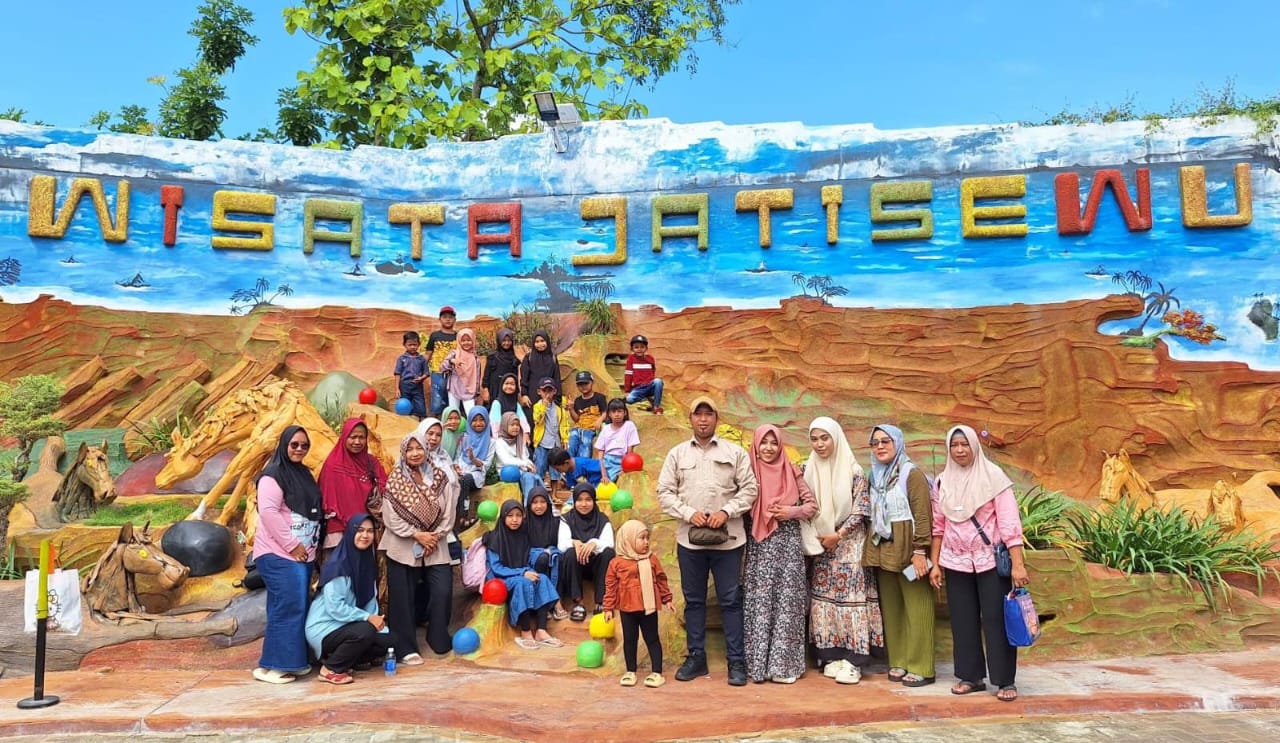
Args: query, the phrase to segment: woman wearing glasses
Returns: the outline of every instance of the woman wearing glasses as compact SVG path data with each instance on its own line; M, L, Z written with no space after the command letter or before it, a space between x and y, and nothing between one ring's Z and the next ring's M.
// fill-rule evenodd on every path
M919 687L934 683L934 599L928 576L927 553L931 543L932 515L929 484L926 477L910 460L905 450L903 433L895 426L884 424L873 429L869 442L872 453L871 475L869 483L870 505L870 523L866 543L865 564L876 569L889 664L889 680L910 687Z
M303 462L310 449L309 437L301 426L289 426L282 435L275 452L257 479L257 506L259 521L253 548L254 561L266 585L267 596L265 636L259 666L253 672L254 678L268 683L287 684L310 671L305 632L311 572L315 558L322 514L322 494L310 470Z

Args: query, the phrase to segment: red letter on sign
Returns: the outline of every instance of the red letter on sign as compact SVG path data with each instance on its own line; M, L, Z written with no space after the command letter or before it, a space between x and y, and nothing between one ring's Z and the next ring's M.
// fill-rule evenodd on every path
M1059 235L1072 235L1087 234L1093 230L1104 190L1109 186L1129 230L1134 231L1151 230L1153 222L1151 208L1150 171L1146 168L1136 169L1138 204L1136 209L1131 199L1121 171L1117 169L1103 169L1095 172L1087 203L1082 214L1080 210L1079 175L1075 173L1063 173L1055 176L1055 189L1058 229Z
M161 187L161 204L164 210L163 233L162 240L164 245L171 247L176 244L178 210L183 206L184 190L183 186L165 185Z
M473 260L478 259L479 245L509 244L510 255L515 258L521 257L521 224L522 204L518 203L487 203L468 206L468 257ZM508 223L508 233L480 233L479 226L486 223Z

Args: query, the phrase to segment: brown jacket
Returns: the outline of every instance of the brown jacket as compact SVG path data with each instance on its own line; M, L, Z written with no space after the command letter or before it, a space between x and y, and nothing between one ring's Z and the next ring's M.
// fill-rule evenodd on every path
M641 612L645 610L638 565L637 561L615 556L609 565L605 580L606 588L602 606L609 611ZM657 608L672 601L672 595L666 575L657 556L650 553L649 557L652 567L655 589L657 596Z

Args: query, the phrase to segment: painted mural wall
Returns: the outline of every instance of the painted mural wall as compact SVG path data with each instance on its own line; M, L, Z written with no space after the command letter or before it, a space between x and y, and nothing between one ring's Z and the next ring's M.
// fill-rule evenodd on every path
M79 305L216 315L246 312L262 301L293 309L335 305L400 309L430 317L446 301L466 315L509 311L515 303L566 311L579 299L605 297L625 306L768 308L795 294L818 295L836 307L957 308L1062 302L1130 292L1144 297L1142 312L1103 324L1104 333L1163 334L1174 358L1242 361L1257 369L1280 369L1274 306L1280 296L1275 244L1280 231L1278 142L1241 118L1206 127L1184 119L1150 132L1142 122L1082 127L986 126L887 131L868 126L673 124L664 120L590 123L563 133L567 152L557 153L547 135L514 136L487 143L445 144L412 153L365 147L351 153L239 142L204 143L0 124L0 298L24 303L46 293Z

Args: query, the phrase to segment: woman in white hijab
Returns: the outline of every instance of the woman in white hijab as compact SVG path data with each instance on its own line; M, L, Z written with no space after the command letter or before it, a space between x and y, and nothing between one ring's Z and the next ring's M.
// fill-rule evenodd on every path
M845 684L857 683L861 677L860 667L870 664L873 654L884 656L884 633L877 591L872 574L862 565L869 507L867 483L839 424L830 417L818 417L810 424L809 433L812 450L804 469L804 479L816 498L818 509L811 521L824 550L814 558L810 592L810 636L825 676Z
M957 682L950 691L958 696L987 690L986 677L999 688L996 697L1002 701L1016 701L1016 649L1006 641L1002 598L1015 586L1025 586L1029 580L1023 558L1023 533L1012 483L1002 470L986 458L976 432L967 425L954 426L947 434L948 455L946 466L936 482L932 522L930 582L939 589L945 581L954 644L953 657ZM1012 565L1011 577L998 576L992 546L1001 541L1009 548Z

